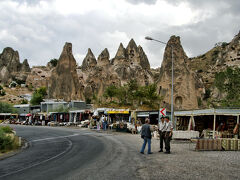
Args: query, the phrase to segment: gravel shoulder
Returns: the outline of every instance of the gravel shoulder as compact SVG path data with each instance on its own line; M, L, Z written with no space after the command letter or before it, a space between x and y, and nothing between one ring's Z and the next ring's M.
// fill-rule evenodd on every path
M142 179L202 179L240 179L240 151L195 151L195 144L188 141L171 141L171 154L159 153L159 139L152 139L152 148L153 154L150 155L146 154L147 150L147 146L144 155L141 154L139 152L142 145L142 140L139 135L135 135L120 133L116 133L115 139L116 139L124 145L130 148L130 151L134 154L140 154L142 161L136 164L136 176ZM130 159L132 157L127 157Z

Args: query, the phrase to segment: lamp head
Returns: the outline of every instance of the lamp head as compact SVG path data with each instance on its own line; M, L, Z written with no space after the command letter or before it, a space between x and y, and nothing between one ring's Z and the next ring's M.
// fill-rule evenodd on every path
M152 40L154 39L148 36L144 38L147 40Z

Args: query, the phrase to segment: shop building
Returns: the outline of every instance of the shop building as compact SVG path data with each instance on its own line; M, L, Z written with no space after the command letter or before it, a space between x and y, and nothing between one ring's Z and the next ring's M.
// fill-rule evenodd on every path
M155 125L159 124L158 123L159 116L160 118L164 115L160 114L160 111L156 110L152 110L154 111L137 111L136 114L137 120L140 120L143 125L145 123L145 119L148 118L150 119L150 124ZM169 116L169 118L171 114L172 113L168 112L167 111L166 116Z

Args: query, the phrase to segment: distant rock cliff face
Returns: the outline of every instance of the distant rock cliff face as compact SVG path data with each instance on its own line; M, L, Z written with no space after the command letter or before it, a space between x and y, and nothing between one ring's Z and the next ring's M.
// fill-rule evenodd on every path
M171 91L172 83L171 85L172 79L171 81L172 75L172 51L171 46L173 49L174 71L174 84L173 82L174 88L173 96L174 104L174 109L198 109L198 104L197 97L201 98L204 88L203 84L198 78L196 74L188 67L187 62L188 58L183 49L180 41L180 37L172 36L168 42L165 49L164 58L161 66L159 79L158 80L159 95L163 97L164 105L170 109L171 99Z
M33 67L32 67L31 71L27 77L26 82L26 84L30 87L39 88L43 86L47 87L48 81L51 75L51 71L47 67L43 66L35 66Z
M97 95L98 97L102 96L106 87L113 84L117 85L123 85L130 81L131 79L135 79L140 85L144 85L148 84L153 83L153 76L150 70L150 65L146 55L140 45L138 48L133 39L132 38L126 49L124 47L121 42L114 58L110 60L108 49L104 49L98 57L97 62L95 57L90 49L88 49L88 52L82 63L82 68L78 70L78 73L80 81L84 86L84 94L86 98L90 98L94 95Z
M204 54L201 55L197 57L191 58L187 61L187 63L191 70L197 73L199 77L203 82L205 89L209 92L211 92L208 102L214 102L215 100L219 100L225 96L226 95L224 92L220 92L215 86L214 82L216 73L226 71L227 67L236 68L236 67L240 68L240 31L232 40L232 41L228 43L224 42L217 43L214 48L213 48ZM206 101L205 104L207 104Z
M23 63L22 64L20 63L18 51L14 51L12 48L8 47L3 50L2 54L0 54L0 81L5 84L10 82L14 80L18 80L22 82L23 82L26 80L28 72L30 72L30 68L27 60L25 59Z
M72 51L72 44L70 43L66 43L64 47L56 67L52 72L48 82L48 89L49 97L52 98L63 99L66 101L75 100L79 100L83 99L82 92L82 87L79 81L76 69L76 62L73 56Z

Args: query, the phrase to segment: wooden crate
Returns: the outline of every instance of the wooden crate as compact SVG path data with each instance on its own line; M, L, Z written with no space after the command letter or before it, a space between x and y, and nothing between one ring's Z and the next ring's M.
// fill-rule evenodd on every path
M223 138L222 141L222 148L225 150L230 150L231 144L231 139L227 138Z
M238 149L238 139L231 139L230 144L230 149L234 151L237 151Z
M196 146L196 150L204 150L204 143L205 139L198 139L197 142Z
M214 139L207 139L207 149L205 150L213 150L213 145Z
M240 139L238 139L238 149L240 152Z
M222 150L222 140L220 139L214 139L213 144L213 150L220 150L218 151Z

